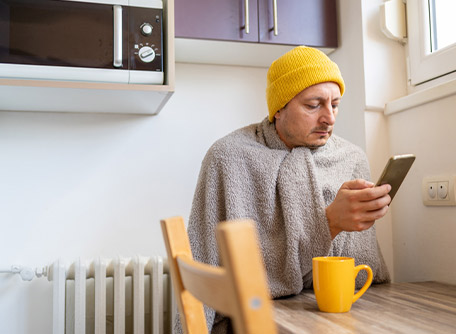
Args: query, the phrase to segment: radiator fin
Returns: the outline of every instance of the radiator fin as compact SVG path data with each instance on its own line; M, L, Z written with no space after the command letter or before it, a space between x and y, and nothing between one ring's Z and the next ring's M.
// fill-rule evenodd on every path
M65 265L61 259L49 266L48 280L53 281L53 334L123 334L127 333L138 334L159 334L172 333L172 321L175 312L167 263L161 256L143 257L138 256L134 258L97 259L86 261L80 259L69 265Z

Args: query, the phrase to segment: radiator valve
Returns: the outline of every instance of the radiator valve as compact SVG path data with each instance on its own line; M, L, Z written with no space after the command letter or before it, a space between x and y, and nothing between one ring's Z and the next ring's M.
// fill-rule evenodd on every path
M34 277L38 277L47 276L47 267L43 268L36 268L34 271L32 268L20 266L18 265L12 265L10 268L6 269L0 269L0 273L2 273L19 274L23 281L31 281Z

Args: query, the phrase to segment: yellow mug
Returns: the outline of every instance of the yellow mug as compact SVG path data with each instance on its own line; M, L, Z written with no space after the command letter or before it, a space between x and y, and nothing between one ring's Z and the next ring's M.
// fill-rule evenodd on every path
M351 308L352 304L358 300L371 285L373 277L372 269L367 265L359 265L355 267L355 262L353 258L347 257L316 257L312 259L313 273L313 286L318 306L320 311L336 313L348 312ZM368 275L367 279L363 287L355 294L355 280L360 270L366 270Z

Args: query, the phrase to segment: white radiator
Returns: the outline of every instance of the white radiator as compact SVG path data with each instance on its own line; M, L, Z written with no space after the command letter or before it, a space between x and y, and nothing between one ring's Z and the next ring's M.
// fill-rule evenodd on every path
M57 261L48 267L48 279L53 282L53 334L103 334L107 333L120 334L128 333L139 334L172 334L172 320L174 316L173 297L167 263L160 257L156 256L151 258L138 257L131 259L118 258L114 259L100 259L88 261L79 260L68 266L61 261Z

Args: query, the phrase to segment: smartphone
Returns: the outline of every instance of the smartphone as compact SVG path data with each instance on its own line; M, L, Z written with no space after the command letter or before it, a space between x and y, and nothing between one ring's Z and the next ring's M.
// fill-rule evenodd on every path
M402 155L397 155L390 157L379 179L375 185L378 186L385 184L390 184L392 188L389 194L392 200L399 188L412 165L415 160L415 155L411 154L406 154Z

